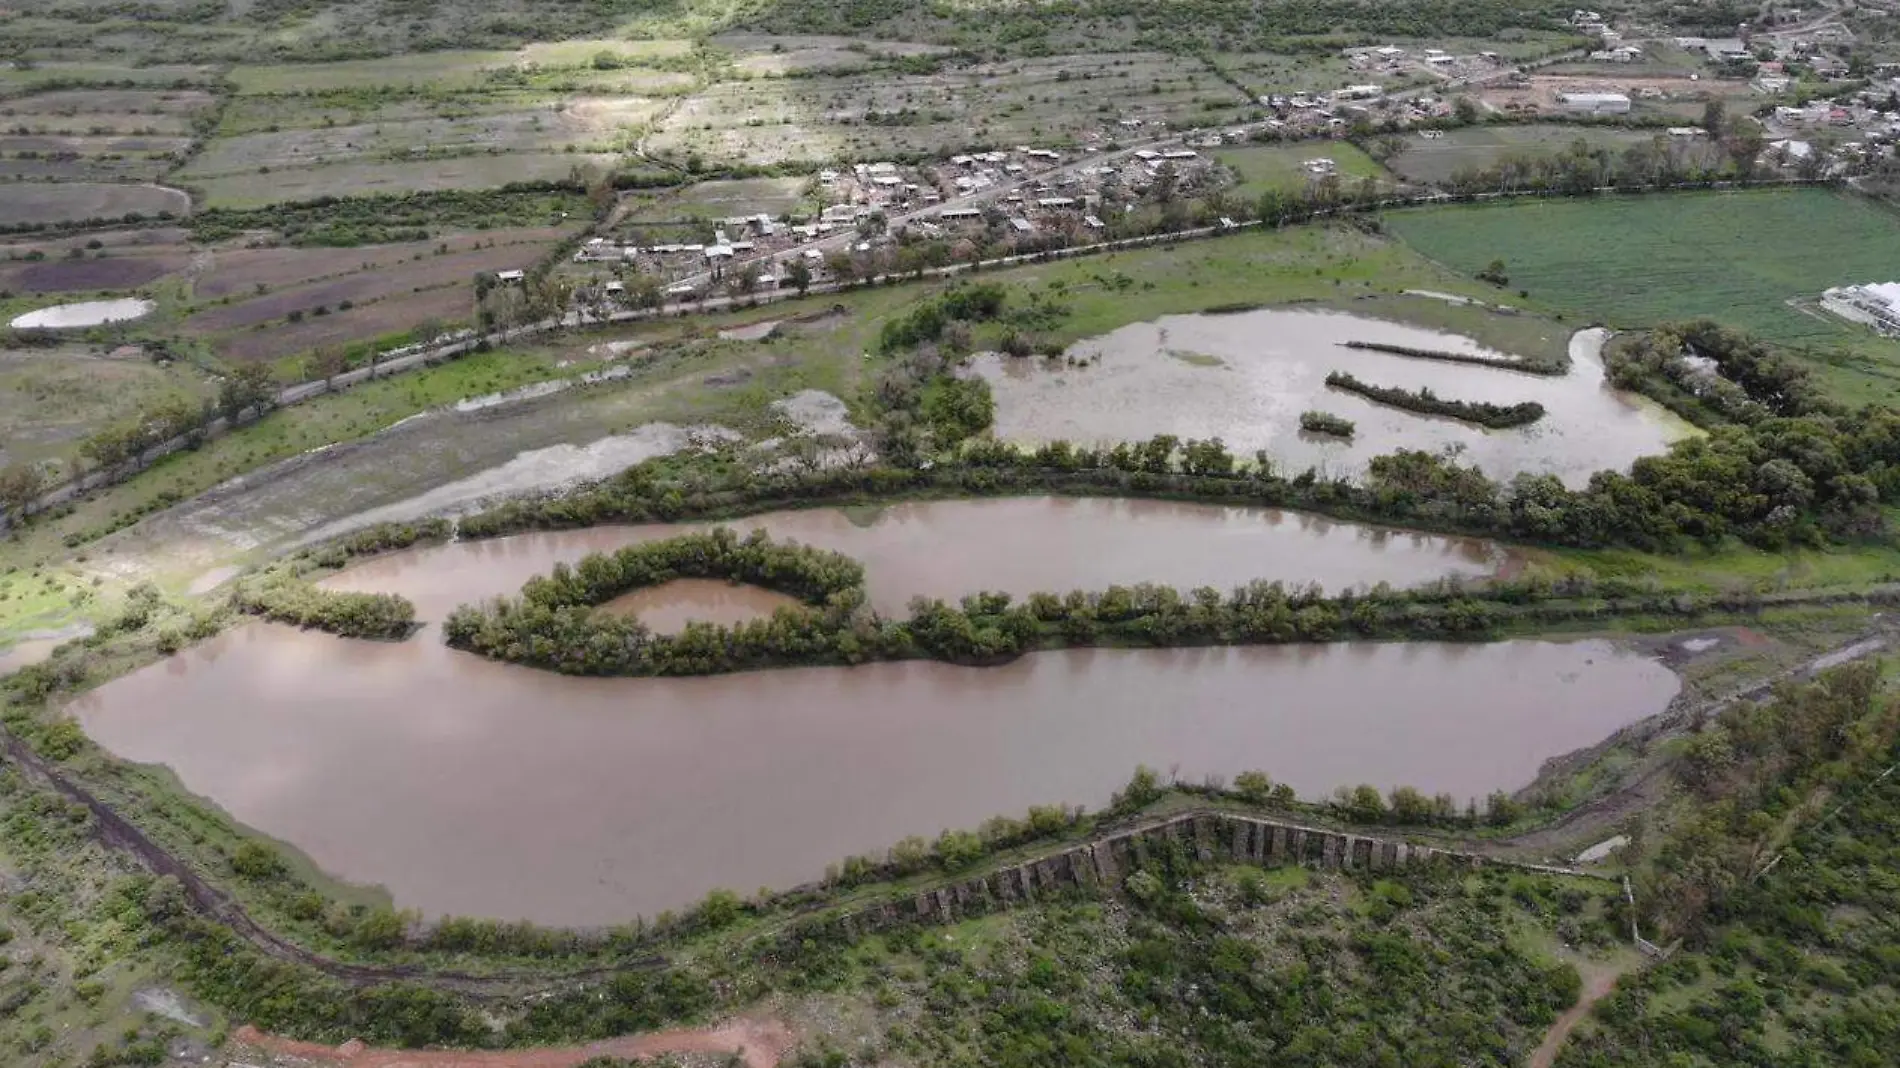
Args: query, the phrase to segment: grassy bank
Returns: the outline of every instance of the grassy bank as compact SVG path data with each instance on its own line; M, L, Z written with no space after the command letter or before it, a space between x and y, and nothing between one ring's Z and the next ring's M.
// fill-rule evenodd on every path
M1385 218L1389 229L1424 255L1470 277L1501 259L1512 290L1523 290L1534 305L1627 328L1706 316L1806 354L1833 395L1848 403L1890 400L1900 388L1900 343L1881 339L1814 307L1824 288L1883 280L1892 272L1891 249L1900 243L1900 216L1862 197L1828 190L1798 189L1634 197L1566 199L1397 211Z

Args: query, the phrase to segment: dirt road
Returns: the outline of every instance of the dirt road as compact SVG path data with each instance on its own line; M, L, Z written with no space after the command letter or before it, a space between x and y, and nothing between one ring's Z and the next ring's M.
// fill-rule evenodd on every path
M337 1047L267 1035L246 1024L234 1033L224 1055L233 1064L288 1062L319 1068L573 1068L593 1057L648 1058L671 1053L737 1054L748 1068L774 1068L796 1040L792 1029L778 1019L740 1018L712 1028L672 1030L620 1037L580 1046L500 1051L397 1050L368 1047L354 1041Z
M1577 1002L1553 1023L1529 1062L1530 1068L1551 1068L1567 1037L1589 1013L1595 1004L1611 993L1620 978L1640 967L1640 958L1605 962L1575 961L1583 979L1583 987Z

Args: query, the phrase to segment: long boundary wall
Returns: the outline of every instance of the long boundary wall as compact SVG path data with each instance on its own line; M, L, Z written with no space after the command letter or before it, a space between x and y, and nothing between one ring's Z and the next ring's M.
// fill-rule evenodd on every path
M1598 873L1517 862L1417 844L1230 813L1201 811L1113 834L1014 865L917 892L914 896L844 913L822 923L849 939L904 924L953 922L1072 891L1113 892L1127 876L1178 848L1201 862L1231 862L1270 866L1294 864L1330 871L1381 871L1435 867L1472 870L1487 866L1616 881L1613 877Z

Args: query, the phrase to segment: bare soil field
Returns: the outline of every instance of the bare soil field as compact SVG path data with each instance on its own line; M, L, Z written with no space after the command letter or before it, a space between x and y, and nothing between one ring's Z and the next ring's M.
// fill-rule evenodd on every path
M1686 75L1657 75L1643 76L1606 70L1594 75L1532 75L1526 85L1500 85L1486 88L1479 94L1484 103L1499 110L1525 110L1533 108L1545 113L1559 111L1555 95L1572 92L1625 92L1638 107L1690 101L1698 103L1712 96L1749 95L1746 83L1724 83L1711 80L1692 80Z
M352 309L260 331L242 330L213 342L223 356L243 360L272 360L305 352L321 345L367 341L408 329L425 320L434 319L448 325L468 320L473 310L472 288L465 286L454 286L415 294L403 294Z
M216 69L209 66L170 64L146 66L128 66L102 63L64 62L43 62L24 70L12 66L0 68L0 95L10 96L28 93L45 86L68 85L74 82L115 83L155 87L201 86L212 83L216 77Z
M617 70L588 70L549 72L534 76L532 83L542 87L568 92L580 91L621 95L676 96L691 92L701 81L694 75L680 71L669 71L646 68L625 68Z
M236 174L192 181L203 192L206 206L245 209L330 196L491 188L514 182L565 180L576 167L612 168L617 156L583 153L523 152L467 155L438 159L417 159L398 162L359 162L258 173Z
M161 176L170 165L164 161L139 158L114 160L104 159L0 159L0 183L15 181L82 182L102 183L124 181L149 181Z
M437 118L260 133L213 139L179 175L187 180L250 172L266 167L272 170L404 158L420 147L439 154L467 151L528 152L554 150L611 137L615 112L637 116L639 102L621 108L618 101L591 101L596 110L587 111L546 107L538 110L452 119ZM658 110L649 104L648 113Z
M54 259L11 266L0 266L0 291L39 293L117 290L137 288L189 266L191 257L188 251L180 250L107 255L103 259L92 254L80 259Z
M595 57L603 53L610 53L623 63L634 65L647 61L673 59L690 55L696 46L692 40L682 38L639 40L616 38L580 39L531 43L521 48L514 58L514 65L542 67L581 67L591 65Z
M669 221L692 217L729 217L734 215L764 213L775 215L799 209L805 202L803 192L807 179L792 177L707 181L688 186L674 194L659 197L627 215L627 222Z
M258 283L270 288L318 280L362 270L382 269L433 255L438 247L446 246L451 254L471 251L476 245L541 246L558 240L570 231L559 228L541 227L482 231L454 235L438 241L403 243L350 248L251 248L214 251L211 266L194 284L194 297L206 300L253 289Z
M215 106L217 98L209 92L194 89L174 90L67 89L49 91L0 101L0 116L94 116L137 117L148 120L163 117L188 116Z
M1148 53L1111 56L1065 56L959 67L924 76L880 72L836 77L770 78L716 85L685 100L663 123L648 147L727 160L762 163L914 151L936 152L980 144L1061 144L1113 127L1118 120L1212 124L1230 121L1253 107L1252 102L1197 61Z
M190 197L180 190L154 185L65 182L53 183L14 182L0 186L0 225L119 218L134 212L150 217L166 211L181 216L190 213Z
M194 314L185 321L185 328L196 333L213 333L281 319L293 311L310 312L319 307L336 308L343 300L359 304L421 290L449 286L467 288L476 272L529 267L539 255L539 247L531 245L509 245L439 257L433 256L399 266L356 272L337 279L279 291L229 305L219 305Z
M399 62L375 59L309 64L276 64L234 67L229 76L240 95L292 92L314 92L384 88L470 89L480 87L487 78L486 71L514 66L516 53L503 51L441 51L407 55Z
M189 243L189 233L182 228L153 226L109 231L92 231L82 235L56 236L27 235L0 240L0 259L17 259L34 250L42 251L51 256L73 248L91 248L94 242L106 249L136 248L157 250L163 247L183 245Z
M183 151L190 143L190 138L128 134L102 135L46 133L38 134L0 136L0 153L16 154L30 152L59 154L70 153L85 156L96 156L127 153L160 154Z
M820 35L774 35L743 33L728 33L709 38L709 44L734 54L733 64L736 70L748 75L771 74L819 69L842 69L873 66L892 57L903 57L946 53L950 50L939 45Z
M436 96L389 96L342 93L289 96L253 96L232 98L221 114L216 136L226 138L283 129L352 126L437 119L451 119L545 109L560 102L557 93L505 90L489 92L465 92Z
M191 133L192 122L189 117L177 114L109 113L84 111L10 116L2 121L6 129L18 131L23 129L36 134L95 135L133 135L186 137Z

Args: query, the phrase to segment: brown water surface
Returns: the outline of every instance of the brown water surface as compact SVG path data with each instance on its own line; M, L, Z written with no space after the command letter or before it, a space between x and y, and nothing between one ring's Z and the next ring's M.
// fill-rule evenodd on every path
M1090 444L1136 440L1167 432L1187 439L1220 437L1243 458L1263 448L1282 469L1296 472L1312 466L1329 475L1357 475L1370 458L1402 449L1452 450L1494 478L1507 479L1521 472L1551 473L1578 487L1598 468L1626 469L1638 457L1662 452L1670 441L1694 431L1657 404L1606 385L1600 354L1606 331L1582 330L1569 341L1570 373L1552 377L1344 348L1342 342L1355 340L1510 359L1461 336L1334 312L1265 309L1236 314L1172 316L1127 326L1071 347L1068 355L1092 359L1087 366L990 354L978 357L975 370L991 383L996 399L995 432L1003 438L1031 443L1060 439ZM1422 416L1326 387L1324 379L1338 369L1375 385L1435 391L1442 398L1507 404L1536 400L1548 409L1545 418L1525 428L1489 430L1448 419ZM1299 414L1314 409L1338 414L1357 424L1350 441L1300 432Z
M71 705L90 735L122 758L165 765L244 823L297 846L335 875L388 887L398 904L432 914L461 913L590 926L688 904L712 888L782 887L818 877L828 862L1040 803L1101 805L1139 762L1194 778L1261 767L1311 797L1348 783L1411 784L1463 800L1530 781L1542 759L1583 746L1666 705L1678 684L1662 664L1604 643L1378 644L1177 650L1080 650L1031 655L1004 667L982 669L913 662L689 679L568 678L452 652L427 633L404 643L360 642L254 623L100 688Z
M1317 582L1332 590L1381 582L1408 587L1447 576L1486 576L1508 562L1508 553L1493 541L1425 535L1333 521L1303 513L1154 501L1087 498L1007 498L906 503L867 515L822 509L770 513L724 523L741 533L763 528L773 536L846 553L864 564L872 604L885 613L902 613L913 595L955 599L980 590L1000 590L1019 596L1042 590L1060 592L1150 581L1186 589L1205 584L1225 589L1258 578L1296 583ZM327 582L337 588L403 594L416 603L421 620L438 621L459 604L516 591L528 578L585 555L704 527L655 524L532 534L407 551L368 561Z
M637 617L653 631L670 634L684 629L686 623L694 621L731 625L769 617L779 607L800 604L796 598L758 587L717 580L683 579L625 594L601 606L600 611Z

